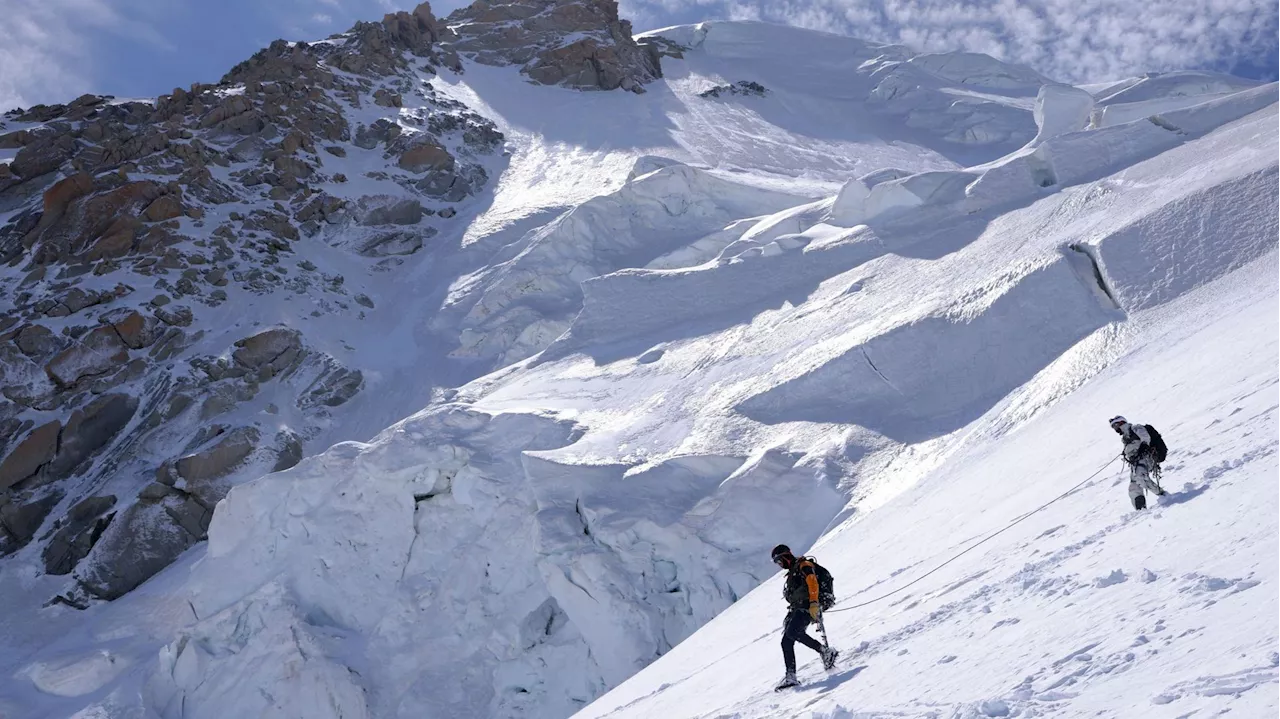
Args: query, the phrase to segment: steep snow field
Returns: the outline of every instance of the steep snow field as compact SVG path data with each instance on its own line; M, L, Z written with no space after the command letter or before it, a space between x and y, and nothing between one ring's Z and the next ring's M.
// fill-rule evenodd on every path
M841 602L826 620L830 641L845 654L833 672L824 673L814 654L799 648L801 687L781 694L770 689L782 674L780 576L770 580L654 664L580 713L579 717L799 717L831 719L862 717L1099 717L1273 716L1277 710L1277 424L1277 257L1273 252L1245 268L1159 308L1130 316L1123 328L1067 354L959 434L958 445L937 469L873 512L851 518L825 536L811 551L834 573ZM1104 422L1115 411L1158 426L1172 448L1162 482L1170 493L1141 514L1126 506L1127 476L1112 454L1119 445ZM898 589L1080 482L1082 487L914 586ZM769 539L798 543L796 528L777 523Z
M496 191L469 208L475 218L400 273L362 279L381 307L358 331L385 361L338 436L366 436L234 489L216 509L208 541L130 595L86 610L24 608L0 617L1 717L122 717L805 716L1186 716L1230 707L1252 717L1276 713L1277 88L1192 73L1075 90L981 55L935 55L758 23L720 23L660 30L666 76L640 96L531 86L505 67L423 79L493 120L509 140ZM778 695L780 599L767 549L779 542L813 549L835 574L844 612L830 615L830 635L847 656L829 678L802 652L804 688ZM1118 463L1050 507L908 590L861 609L852 605L898 587L1089 476L1120 449L1104 420L1117 412L1157 425L1173 448L1164 479L1172 494L1145 514L1129 510ZM26 608L39 585L15 582L0 595ZM757 82L764 94L704 91Z

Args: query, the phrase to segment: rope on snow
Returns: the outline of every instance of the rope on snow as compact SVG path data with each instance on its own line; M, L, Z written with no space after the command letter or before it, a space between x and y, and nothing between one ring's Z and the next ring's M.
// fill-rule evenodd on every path
M1072 487L1065 492L1042 505L1026 513L1005 526L956 554L924 574L908 583L878 597L850 606L827 610L823 614L847 611L867 606L880 601L901 592L937 572L974 549L1015 526L1031 516L1041 511L1071 494L1103 472L1121 455L1117 455L1088 477Z

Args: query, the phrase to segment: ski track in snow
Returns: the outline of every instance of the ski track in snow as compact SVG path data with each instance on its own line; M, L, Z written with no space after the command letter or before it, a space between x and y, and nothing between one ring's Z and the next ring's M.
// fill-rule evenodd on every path
M0 716L40 718L561 716L851 719L868 718L1273 716L1277 709L1277 474L1276 89L1199 73L1156 76L1092 89L1049 88L1036 73L973 54L924 55L819 33L747 22L661 30L689 48L643 96L529 86L510 69L470 65L465 75L423 79L499 124L511 153L490 200L447 252L387 283L385 293L406 307L377 321L394 395L351 421L369 436L438 386L478 375L367 442L343 442L293 468L235 488L215 514L209 541L125 598L78 614L59 606L0 618L17 651L0 660ZM835 574L841 609L893 591L879 604L828 614L828 634L845 655L830 674L800 647L802 686L779 694L781 597L766 550L778 541L811 550ZM1171 445L1163 497L1142 513L1128 509L1120 464L917 584L904 586L1086 478L1119 448L1103 420L1118 412L1158 427ZM765 97L698 98L711 84L760 81ZM4 594L35 603L35 587Z

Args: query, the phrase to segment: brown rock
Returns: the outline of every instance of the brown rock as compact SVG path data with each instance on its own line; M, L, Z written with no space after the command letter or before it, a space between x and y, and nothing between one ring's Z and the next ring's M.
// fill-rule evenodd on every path
M49 354L59 349L62 343L52 331L41 325L35 324L23 328L16 336L15 342L20 350L29 357L41 357Z
M55 491L31 502L22 503L8 500L0 492L0 556L15 551L28 543L34 536L48 515L60 501L63 495Z
M155 334L144 316L136 311L130 311L125 317L113 323L112 326L126 346L132 349L142 349L149 346L155 339Z
M86 259L93 261L124 256L132 250L140 224L136 218L126 217L120 219L105 233L98 238L88 249L86 253Z
M96 497L90 497L78 503L68 511L65 523L49 541L42 553L46 573L53 575L68 575L80 560L86 556L115 516L110 511L117 501L114 495Z
M154 312L156 317L166 324L171 326L180 327L186 327L190 325L194 319L192 311L189 307L180 305L169 308L161 306L156 308Z
M284 328L274 328L236 342L237 349L233 352L233 359L240 365L253 370L257 370L269 365L278 371L291 363L301 350L300 334L295 330Z
M288 469L298 464L302 457L303 449L301 440L294 432L287 430L283 430L276 435L277 460L271 471L276 472Z
M9 165L11 171L20 178L29 179L57 170L66 161L71 158L76 145L75 139L68 133L57 133L51 132L37 137L23 147Z
M46 371L51 379L60 387L66 388L72 386L83 377L101 374L114 370L128 361L128 351L113 327L98 327L89 333L78 343L58 354L46 367Z
M394 108L398 108L403 107L403 100L400 94L389 91L384 88L380 88L374 92L374 100L375 104L383 107Z
M176 498L168 498L162 503L134 503L112 521L90 553L75 570L76 578L87 591L100 598L109 600L117 598L132 590L172 562L198 540L177 523L166 510L169 502L180 504Z
M33 429L0 463L0 490L7 489L33 476L54 458L58 447L58 441L61 430L61 423L56 420Z
M29 142L31 138L31 131L23 130L18 130L0 136L0 149L16 149L20 148Z
M177 473L188 482L200 482L218 478L226 475L247 458L255 448L260 435L259 431L252 427L242 427L223 434L214 445L205 450L182 457L176 464Z
M451 170L454 165L454 158L442 147L432 142L426 141L412 146L401 155L398 161L398 166L411 172L417 173L429 171L444 171Z
M171 486L157 482L153 482L142 489L138 495L138 499L145 501L158 501L166 497L178 493Z
M144 220L150 222L160 222L185 215L185 210L180 200L172 194L165 194L155 199L149 204L142 214Z
M87 292L81 288L75 286L62 297L60 304L68 309L70 315L76 313L86 308L99 303L101 299L97 293L91 292Z
M94 185L92 176L84 172L79 172L56 183L44 192L43 199L43 206L45 215L61 216L71 201L89 193Z
M80 464L106 446L129 422L136 411L139 401L135 396L116 393L102 395L83 407L73 412L62 432L57 455L47 468L49 479L61 479L71 475Z

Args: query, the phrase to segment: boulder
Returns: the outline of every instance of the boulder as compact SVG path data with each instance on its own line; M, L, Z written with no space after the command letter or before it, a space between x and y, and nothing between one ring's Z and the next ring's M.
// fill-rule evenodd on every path
M278 454L276 462L271 471L276 472L288 469L298 464L302 457L303 447L301 440L293 431L283 430L277 434L275 443Z
M116 332L111 326L102 326L91 331L82 340L55 356L46 367L46 371L51 379L59 386L64 388L73 386L82 378L106 373L115 370L128 361L128 350Z
M142 213L142 219L149 222L160 222L179 217L185 215L185 209L179 199L173 194L162 195L151 202Z
M221 435L213 445L204 450L180 458L176 464L177 473L189 483L202 482L222 477L230 473L253 452L260 437L259 431L252 427L241 427Z
M469 54L479 63L494 65L520 65L522 72L535 82L560 85L585 90L611 90L617 88L643 93L643 85L662 76L658 52L639 46L633 38L630 23L619 18L615 0L582 0L575 2L560 2L549 0L512 0L503 3L476 2L453 13L447 20L459 37L453 44L457 51Z
M58 405L57 386L51 381L45 368L25 355L14 344L0 343L0 390L6 398L27 407L45 410L55 409Z
M71 414L63 431L57 455L47 468L46 473L50 480L60 479L71 475L80 464L106 446L130 421L137 409L139 401L137 396L117 393L100 396Z
M47 356L60 349L63 343L52 331L42 325L34 324L23 328L14 339L15 343L24 354L30 357L42 357Z
M363 149L373 149L381 143L390 143L400 136L402 129L398 124L386 119L382 118L368 126L362 125L358 126L352 143Z
M0 490L5 490L34 476L52 460L57 452L62 423L55 420L33 429L0 463Z
M29 179L55 171L72 156L76 143L70 133L46 132L41 134L22 148L9 165L10 170L19 177Z
M19 149L31 140L32 134L29 130L19 130L0 135L0 149Z
M301 334L296 330L285 328L274 328L235 342L237 349L231 354L236 363L251 370L258 370L269 366L277 372L283 369L293 362L302 351Z
M142 349L148 347L155 341L156 335L151 324L145 317L135 310L130 310L122 317L113 321L111 325L125 345L131 349Z
M366 210L360 220L361 225L372 226L393 224L398 225L409 225L418 224L424 216L424 208L418 200L402 199L388 204L378 205Z
M342 405L359 392L363 385L363 374L358 370L349 369L336 364L321 375L300 395L297 401L298 406L304 409L317 406L334 407Z
M422 248L424 242L423 238L426 233L402 231L376 235L361 245L359 251L362 255L370 257L382 257L413 254Z
M91 594L104 600L113 600L131 591L171 563L199 539L176 522L167 510L167 503L175 500L159 503L135 502L112 521L75 571L77 580Z
M154 312L155 316L161 321L168 325L175 327L188 327L193 321L194 317L191 308L186 306L179 305L170 307L161 306L157 306Z
M19 501L0 490L0 556L10 553L26 545L35 535L49 514L63 497L60 492L52 492L32 501Z
M448 171L454 168L454 159L445 148L431 141L420 141L411 145L403 151L397 162L399 167L414 173L433 171Z
M93 187L93 177L86 172L79 172L57 182L44 192L43 199L43 210L46 217L58 218L72 201L89 193Z
M43 550L42 557L46 573L53 575L68 575L82 559L88 555L114 517L112 510L116 503L116 497L111 495L88 498L74 505L68 512L60 527Z
M86 308L99 303L103 298L96 293L91 291L86 291L79 287L74 287L61 298L58 304L66 308L68 314L74 314Z
M40 264L49 264L80 256L92 260L122 255L130 250L140 222L135 215L138 208L146 207L164 192L161 186L151 180L125 183L104 192L83 197L72 202L65 212L43 216L40 222L24 241L33 248L33 259Z

